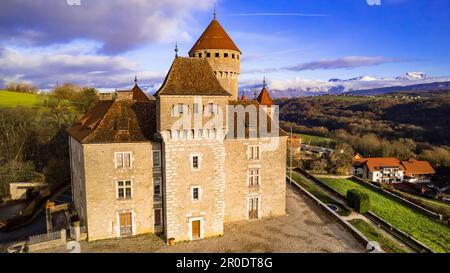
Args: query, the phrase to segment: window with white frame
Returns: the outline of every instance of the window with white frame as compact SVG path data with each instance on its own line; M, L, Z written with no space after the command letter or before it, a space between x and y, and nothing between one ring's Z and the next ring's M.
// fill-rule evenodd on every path
M196 171L200 170L202 163L202 159L200 155L201 154L191 154L191 170Z
M117 186L117 199L122 200L127 199L131 199L132 197L132 181L130 180L118 180L117 182L116 180Z
M162 192L161 183L161 178L157 177L159 178L155 178L153 179L154 191L154 196L156 197L160 197Z
M248 170L248 185L251 186L256 186L260 184L260 170L258 169L252 169Z
M161 165L161 152L159 150L155 150L152 152L153 162L153 167L160 167Z
M201 199L201 188L198 186L195 186L191 187L191 196L193 201L200 201Z
M116 161L115 159L116 167L117 169L124 168L131 168L131 161L132 157L131 152L117 152L115 153Z
M260 145L249 145L248 148L248 159L259 160L260 158Z

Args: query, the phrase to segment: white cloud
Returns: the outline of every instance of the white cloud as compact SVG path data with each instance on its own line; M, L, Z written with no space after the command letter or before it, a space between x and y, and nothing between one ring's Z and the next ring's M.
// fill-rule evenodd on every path
M118 57L103 55L97 55L90 53L84 53L92 50L86 48L84 52L74 54L72 46L68 45L67 47L61 47L52 51L44 50L40 51L35 49L31 53L28 49L14 48L4 48L0 50L0 84L5 84L11 81L24 81L32 83L43 89L49 89L57 83L70 82L101 88L120 88L132 85L135 74L139 77L140 82L144 82L150 84L161 82L166 72L154 71L143 71L138 64L122 57Z
M212 8L215 0L199 0L195 1L177 0L97 0L81 1L81 6L69 6L65 0L16 0L2 2L0 12L0 35L2 39L2 43L39 46L44 46L59 43L65 43L78 39L85 39L99 42L104 53L116 53L133 49L148 43L177 40L181 39L190 40L188 20L194 18L193 14L198 11L204 11Z

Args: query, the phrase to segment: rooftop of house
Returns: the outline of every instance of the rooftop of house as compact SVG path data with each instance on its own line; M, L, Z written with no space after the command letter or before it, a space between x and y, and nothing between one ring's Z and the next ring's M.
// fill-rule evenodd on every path
M194 96L196 95L201 96L231 96L221 85L217 79L208 61L205 59L182 57L177 56L174 60L170 69L160 89L155 94L155 96L169 95Z
M436 172L429 163L430 162L411 159L406 161L402 161L396 158L364 158L358 154L358 155L353 158L353 166L357 167L360 166L367 165L369 172L377 171L383 168L398 168L404 171L406 175L434 174Z
M191 53L198 50L215 49L220 49L231 50L240 52L240 51L233 41L220 24L216 18L214 18L202 34L194 45L189 52Z
M431 165L426 161L420 161L413 159L411 159L406 161L402 161L402 163L405 168L405 174L408 175L418 175L435 174L435 171Z

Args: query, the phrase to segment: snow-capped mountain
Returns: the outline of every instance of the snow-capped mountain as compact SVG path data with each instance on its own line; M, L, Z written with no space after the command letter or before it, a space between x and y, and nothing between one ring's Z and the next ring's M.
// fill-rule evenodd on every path
M404 75L400 76L395 79L399 80L423 80L427 79L427 75L423 72L409 72Z
M362 75L364 76L361 76L349 79L344 80L338 79L330 79L329 82L332 83L345 82L362 81L366 82L370 81L374 81L378 80L377 78L370 76L366 75Z

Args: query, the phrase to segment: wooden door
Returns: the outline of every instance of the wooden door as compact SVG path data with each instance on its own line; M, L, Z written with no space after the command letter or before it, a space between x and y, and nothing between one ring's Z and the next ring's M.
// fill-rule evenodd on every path
M249 219L257 219L258 217L258 207L259 199L258 197L254 197L249 199Z
M194 220L196 221L192 221L192 238L195 239L196 239L200 238L200 227L201 229L200 224L200 220Z
M128 213L121 213L119 214L120 222L120 236L127 236L132 235L132 216L131 212L126 212Z

